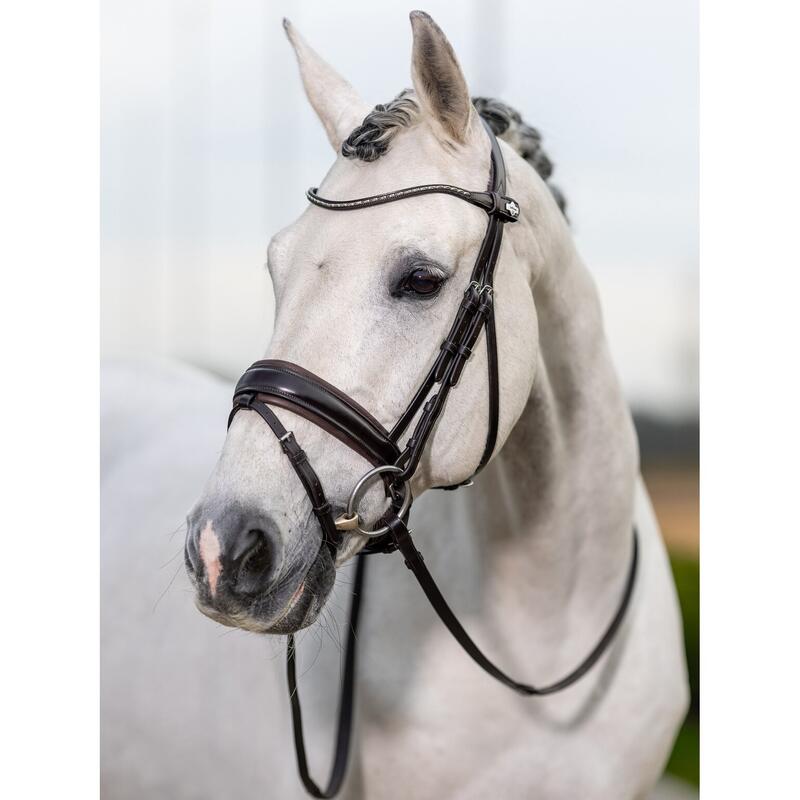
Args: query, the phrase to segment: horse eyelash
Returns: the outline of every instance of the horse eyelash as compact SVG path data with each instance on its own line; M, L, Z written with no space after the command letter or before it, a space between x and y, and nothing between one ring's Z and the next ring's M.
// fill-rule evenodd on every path
M440 282L439 289L426 298L424 297L419 297L420 300L436 298L440 293L442 288L450 276L446 271L441 268L425 262L413 263L407 266L391 291L391 296L395 298L407 296L408 292L405 289L406 282L413 273L419 270L423 270L429 275L438 279Z

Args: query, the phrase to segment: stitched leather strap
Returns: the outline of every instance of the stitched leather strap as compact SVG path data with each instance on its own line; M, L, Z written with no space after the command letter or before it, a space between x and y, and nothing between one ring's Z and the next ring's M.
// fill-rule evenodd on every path
M257 394L263 402L290 410L318 425L360 454L376 467L393 463L399 454L399 449L388 433L372 415L347 395L321 378L297 365L279 360L260 360L251 365L238 381L234 394L234 403L239 397Z
M477 192L466 190L449 184L429 184L416 186L362 198L343 200L333 200L319 196L317 188L313 187L307 190L306 197L313 204L329 210L355 210L389 203L404 199L437 193L451 195L476 206L493 215L497 215L506 222L515 222L519 218L520 210L518 204L511 198L500 193L500 189L495 191Z

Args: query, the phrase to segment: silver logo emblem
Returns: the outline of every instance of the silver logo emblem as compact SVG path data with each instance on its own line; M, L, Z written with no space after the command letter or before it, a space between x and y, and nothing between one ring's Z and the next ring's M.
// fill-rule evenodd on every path
M519 206L517 205L515 201L511 200L504 205L506 210L512 217L516 218L519 216L520 210Z

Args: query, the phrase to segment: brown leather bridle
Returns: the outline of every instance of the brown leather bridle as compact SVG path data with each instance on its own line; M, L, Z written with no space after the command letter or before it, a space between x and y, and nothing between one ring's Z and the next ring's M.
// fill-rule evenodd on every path
M314 187L305 195L313 205L336 211L361 209L433 193L447 194L482 208L488 215L487 229L468 283L452 324L427 375L390 432L348 395L298 365L278 360L258 360L242 375L235 389L229 427L238 410L246 409L258 413L276 436L306 492L322 530L321 546L327 546L334 560L343 535L357 531L370 537L367 545L359 553L350 620L334 762L327 788L321 789L311 778L307 765L296 676L294 639L288 636L287 670L299 772L307 791L316 798L335 797L346 775L353 710L356 641L365 567L364 555L399 550L440 618L468 654L485 672L524 696L545 696L569 687L587 673L606 650L621 625L633 591L638 563L638 540L634 529L631 559L623 592L616 612L599 641L579 665L560 681L539 688L513 680L494 665L473 642L446 602L412 540L407 522L412 500L410 483L431 435L483 330L486 335L488 371L489 417L485 447L473 477L489 462L496 446L499 414L499 386L497 345L493 305L493 278L502 243L504 225L518 220L521 208L506 194L506 171L501 149L491 129L484 122L491 144L491 173L488 191L476 192L445 184L424 185L354 200L331 200L320 197ZM286 430L272 407L289 410L319 426L374 465L354 486L346 513L335 519L319 478L292 433ZM361 494L372 479L382 479L390 505L376 530L363 529L357 509ZM413 431L401 450L399 441L416 418ZM435 488L454 489L472 482L472 477L458 485Z

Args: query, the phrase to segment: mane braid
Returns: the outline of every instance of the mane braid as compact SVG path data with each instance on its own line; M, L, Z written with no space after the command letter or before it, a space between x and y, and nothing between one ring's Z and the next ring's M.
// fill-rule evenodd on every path
M406 89L386 105L379 104L366 116L361 125L354 129L342 145L341 150L343 157L354 158L368 162L375 161L388 151L390 142L399 129L410 125L419 108L417 102L411 95L411 90Z
M546 183L562 212L566 216L566 200L561 190L549 181L555 167L542 147L542 137L539 131L525 122L518 111L499 99L478 97L471 100L479 115L488 123L495 135L507 142L519 155L531 165ZM412 125L419 113L419 107L411 89L406 89L387 104L379 104L368 114L360 125L354 129L342 144L341 151L344 157L369 162L377 160L388 151L393 138L402 129Z

